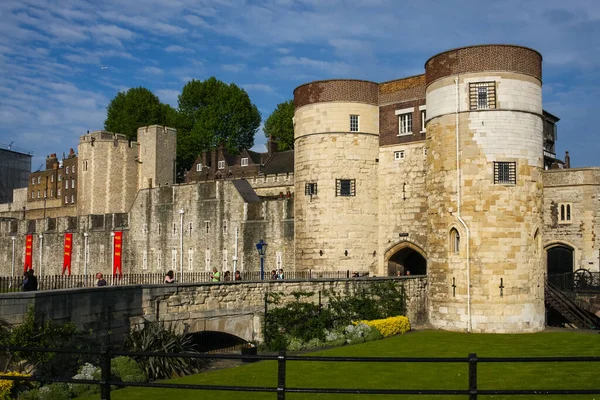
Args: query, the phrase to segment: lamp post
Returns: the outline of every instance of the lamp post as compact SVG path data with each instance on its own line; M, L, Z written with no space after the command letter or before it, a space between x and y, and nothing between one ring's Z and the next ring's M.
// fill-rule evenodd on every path
M15 243L16 237L14 236L11 237L12 241L12 265L11 274L12 276L11 285L13 284L15 276Z
M261 239L256 245L257 250L260 257L260 276L261 280L264 280L264 256L266 251L267 245L267 243L266 243Z
M180 216L180 282L183 282L183 221L185 212L183 208L179 210Z
M43 268L42 264L43 256L43 238L44 238L43 234L39 234L40 246L39 267L39 272L38 276L41 278L43 275Z
M83 254L84 262L84 285L87 286L88 264L88 235L90 235L86 232L85 231L83 235L84 237L84 256Z

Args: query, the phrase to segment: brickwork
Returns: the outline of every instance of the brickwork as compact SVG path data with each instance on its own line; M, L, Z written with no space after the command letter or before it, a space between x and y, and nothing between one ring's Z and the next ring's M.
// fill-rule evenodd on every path
M319 81L313 82L299 86L294 91L294 103L296 109L309 104L324 102L356 102L374 105L378 105L378 84L369 81L351 80L329 80L327 81Z
M426 137L425 132L421 128L422 120L420 106L425 106L425 98L397 103L395 103L380 107L380 146L385 146L389 145L419 141L424 141ZM396 110L408 109L406 108L413 108L412 115L412 134L408 135L399 135L399 115L396 114Z
M444 52L434 56L427 60L425 64L427 86L438 79L452 75L486 71L509 71L532 76L541 81L542 77L542 71L541 67L542 57L537 51L524 47L509 45L483 45L455 49Z
M402 102L405 101L425 98L425 75L418 75L416 76L400 79L382 83L379 84L379 105L382 106L392 103Z

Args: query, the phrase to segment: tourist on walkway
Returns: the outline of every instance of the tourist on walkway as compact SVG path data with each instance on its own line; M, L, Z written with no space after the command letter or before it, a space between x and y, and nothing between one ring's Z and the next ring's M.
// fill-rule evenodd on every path
M175 283L174 274L173 270L169 270L166 275L164 281L164 283L166 283L170 284Z
M101 273L97 273L96 276L97 282L96 286L100 287L105 286L107 286L107 281L103 278L103 274Z
M234 280L237 281L241 281L242 279L240 271L235 271Z
M220 280L220 274L215 266L214 268L213 266L212 272L210 276L211 281L214 282L219 282Z
M271 273L271 280L277 280L278 278L277 272L276 270L272 270Z
M230 271L225 271L224 276L224 281L231 281Z
M24 284L24 291L37 291L38 289L38 283L37 278L34 274L34 273L33 269L29 269L26 274L27 274L27 278Z
M284 278L284 273L283 269L279 269L279 273L277 275L277 279L279 280L283 280Z

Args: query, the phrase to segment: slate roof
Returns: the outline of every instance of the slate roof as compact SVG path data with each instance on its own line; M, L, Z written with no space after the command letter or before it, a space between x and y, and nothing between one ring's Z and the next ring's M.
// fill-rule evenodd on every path
M240 179L242 180L233 180L232 182L234 186L240 195L246 203L253 203L262 202L258 196L247 180Z
M292 173L294 172L294 150L290 150L286 151L277 152L273 153L266 163L263 169L263 173L267 175L275 174Z

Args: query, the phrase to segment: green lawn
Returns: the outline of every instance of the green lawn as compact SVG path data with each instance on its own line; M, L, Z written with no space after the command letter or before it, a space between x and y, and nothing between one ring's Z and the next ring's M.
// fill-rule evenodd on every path
M515 335L469 334L433 331L421 331L373 342L322 351L311 355L397 357L465 357L470 353L475 353L480 357L586 356L600 356L600 335L575 332L549 332ZM453 389L467 389L468 369L467 364L385 363L297 362L291 361L287 363L287 387L294 387ZM600 387L600 363L525 363L479 364L478 379L480 389L590 389ZM256 386L276 386L277 366L275 361L265 361L218 371L214 371L169 381L173 383ZM276 399L276 393L250 393L161 389L128 388L112 392L112 399L139 399L148 400L161 399L178 400L203 398L212 399ZM600 399L600 395L562 396L514 396L480 396L481 399ZM353 395L286 394L286 399L361 399L369 396ZM371 396L376 399L466 399L468 396L424 396L420 395L392 396Z

